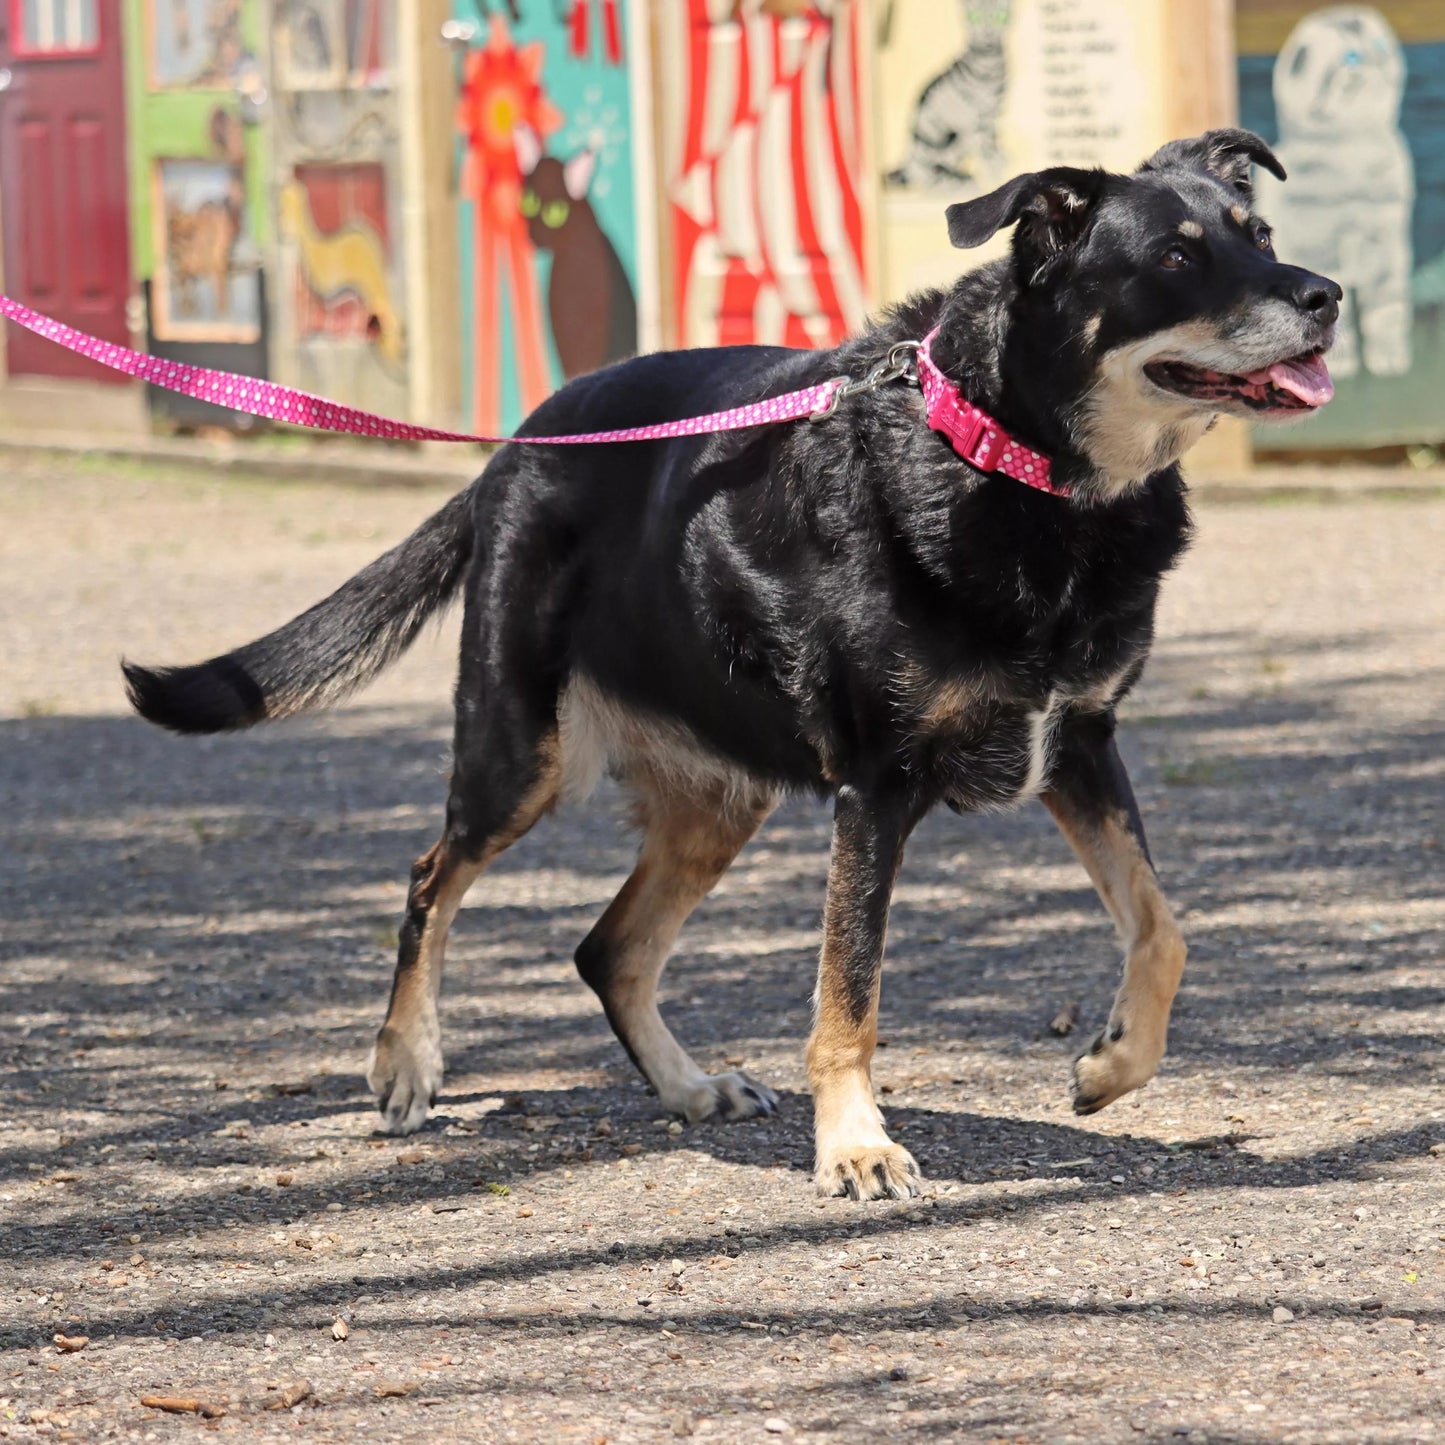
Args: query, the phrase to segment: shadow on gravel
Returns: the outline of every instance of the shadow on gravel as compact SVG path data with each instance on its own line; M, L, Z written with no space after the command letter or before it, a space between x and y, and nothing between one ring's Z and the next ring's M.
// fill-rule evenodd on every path
M333 1199L298 1188L241 1194L214 1170L283 1163L226 1126L295 1123L300 1158L306 1129L366 1107L355 1075L307 1076L298 1095L256 1096L254 1080L310 1057L362 1058L383 1005L408 862L432 842L444 798L447 715L357 708L256 734L200 741L169 738L129 718L42 717L0 722L0 1004L11 1023L0 1046L1 1086L12 1109L69 1108L92 1118L79 1153L63 1135L0 1148L0 1178L82 1165L85 1158L160 1156L197 1187L145 1221L149 1235L184 1232L202 1214L284 1222ZM1436 1077L1443 1045L1409 1017L1445 999L1438 984L1370 986L1371 970L1436 964L1439 921L1410 915L1409 904L1438 896L1445 793L1445 727L1391 729L1359 701L1379 677L1363 673L1357 683L1226 703L1197 698L1184 717L1126 719L1124 736L1167 889L1186 921L1192 964L1175 1016L1170 1068L1313 1069L1322 1092L1355 1081ZM550 819L502 858L458 923L449 968L448 1049L453 1085L428 1133L475 1130L487 1143L484 1183L505 1184L637 1144L643 1153L685 1146L728 1163L808 1170L809 1102L793 1094L779 1120L665 1135L569 958L628 870L633 846L612 793L593 812ZM912 843L894 916L885 991L886 1069L920 1068L913 1052L946 1043L989 1053L1000 1065L1047 1040L1045 1023L1065 1000L1085 998L1083 1038L1106 1010L1117 960L1102 908L1040 808L998 819L929 818ZM771 822L685 934L667 989L669 1020L707 1065L805 1035L829 835L824 807L796 802ZM1037 1181L1019 1211L1166 1187L1268 1189L1364 1174L1428 1147L1423 1131L1400 1132L1301 1160L1265 1161L1239 1146L1180 1152L1161 1141L944 1109L890 1108L890 1118L936 1182ZM1270 647L1268 639L1202 635L1175 641L1156 665L1171 697L1187 695L1190 656ZM462 1183L400 1173L384 1154L347 1188L388 1184L387 1200L416 1206L454 1197ZM477 1118L488 1077L538 1070L599 1082L529 1092ZM609 1262L606 1247L476 1265L453 1282ZM276 1309L336 1307L337 1286L312 1294L270 1285L247 1292L232 1327ZM44 1224L80 1257L108 1248L117 1222L80 1209ZM686 1260L725 1246L726 1235L683 1230L657 1248ZM35 1252L40 1230L16 1219L0 1225L0 1254ZM901 1228L897 1213L848 1223L855 1237ZM375 1281L381 1288L427 1289L439 1280L423 1271ZM969 1214L944 1198L912 1228ZM234 1070L252 1080L246 1098L212 1090ZM819 1220L789 1237L836 1237L838 1219ZM1319 643L1369 651L1367 634ZM811 1327L859 1319L854 1303ZM600 1114L615 1130L604 1147L593 1135ZM1056 1044L1061 1091L1071 1046Z
M361 1291L371 1295L366 1327L457 1328L483 1322L549 1335L597 1324L652 1331L672 1308L686 1308L687 1328L739 1333L762 1326L828 1332L927 1326L968 1318L1043 1319L1054 1315L1149 1320L1164 1316L1231 1316L1259 1320L1259 1305L1227 1298L1067 1301L1039 1296L1021 1277L1018 1299L976 1302L965 1287L936 1281L932 1299L876 1306L846 1278L808 1304L709 1311L707 1278L675 1294L664 1293L656 1261L675 1259L688 1268L731 1256L789 1246L896 1241L899 1235L1009 1216L1018 1223L1034 1212L1065 1222L1073 1205L1104 1203L1121 1210L1135 1197L1158 1192L1287 1189L1323 1181L1371 1178L1387 1162L1424 1155L1430 1141L1423 1129L1378 1136L1338 1152L1264 1162L1239 1146L1180 1151L1150 1139L1089 1136L1068 1127L1046 1130L1054 1147L1092 1150L1057 1170L1038 1158L1014 1173L1011 1157L1024 1131L1037 1137L1039 1124L949 1114L951 1129L970 1138L977 1164L959 1175L933 1170L934 1184L1031 1180L1043 1187L1000 1200L939 1198L903 1211L882 1205L841 1217L835 1213L768 1224L677 1224L634 1245L602 1240L586 1246L555 1244L538 1254L512 1248L508 1208L493 1195L459 1196L456 1178L441 1187L410 1171L387 1193L386 1206L404 1211L437 1202L495 1220L495 1237L475 1247L467 1264L412 1259L398 1266L368 1254L324 1281L238 1280L239 1288L169 1311L163 1326L174 1333L260 1331L275 1324L324 1330ZM610 1285L635 1281L636 1309L590 1301L575 1310L513 1311L504 1299L480 1310L437 1307L433 1315L388 1305L470 1287L533 1283L550 1274L588 1280L587 1269L605 1267ZM336 1192L289 1189L207 1198L200 1189L181 1207L142 1216L147 1235L154 1243L189 1229L196 1218L282 1226L321 1211ZM128 1223L84 1214L50 1220L43 1226L0 1226L0 1257L53 1253L57 1232L79 1265L125 1247L115 1237ZM1271 1300L1287 1304L1295 1314L1357 1319L1382 1310L1383 1301L1322 1299L1306 1287L1281 1285ZM143 1336L156 1331L155 1306L109 1309L104 1327L107 1336ZM757 1164L745 1126L725 1136L736 1148L718 1147L724 1131L688 1139L691 1149ZM486 1182L520 1178L539 1163L510 1152ZM1445 1323L1445 1311L1412 1299L1408 1315L1419 1322ZM349 1180L347 1188L393 1182L398 1171L381 1160L373 1177ZM898 1110L889 1119L906 1130L926 1111ZM544 1094L531 1102L556 1106L562 1101Z

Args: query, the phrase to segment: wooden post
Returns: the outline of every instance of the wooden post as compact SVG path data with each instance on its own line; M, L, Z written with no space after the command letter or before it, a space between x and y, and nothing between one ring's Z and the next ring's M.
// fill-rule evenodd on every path
M1164 9L1161 66L1166 77L1164 123L1170 137L1194 136L1210 128L1237 124L1238 94L1233 0L1169 0ZM1238 478L1253 466L1249 424L1239 418L1223 417L1188 454L1185 463L1186 474Z
M665 343L662 303L661 223L658 206L662 183L658 167L651 26L647 0L629 0L627 12L630 103L631 159L635 181L637 229L636 278L638 353L655 351Z
M402 228L405 251L405 288L411 376L411 412L414 419L432 425L455 426L461 421L461 338L457 196L454 180L454 117L456 101L452 54L441 41L441 26L450 13L448 0L399 0L397 27L400 80L400 145L403 170Z

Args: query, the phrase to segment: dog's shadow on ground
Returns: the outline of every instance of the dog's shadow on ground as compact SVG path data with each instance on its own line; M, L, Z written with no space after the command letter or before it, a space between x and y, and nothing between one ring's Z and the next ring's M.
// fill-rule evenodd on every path
M59 1168L103 1151L163 1150L170 1166L199 1173L267 1161L247 1139L214 1137L239 1122L297 1124L297 1139L366 1108L357 1072L383 1004L408 861L433 841L443 797L448 716L360 707L260 734L201 741L171 739L130 718L35 717L0 723L0 999L13 1026L0 1051L9 1104L30 1123L69 1109L91 1119L78 1142L43 1128L3 1141L0 1178ZM1438 933L1411 905L1436 895L1444 728L1374 724L1359 701L1380 679L1364 672L1358 680L1228 701L1198 698L1178 715L1125 717L1123 737L1168 894L1183 915L1192 955L1171 1038L1171 1071L1312 1069L1323 1098L1351 1084L1422 1083L1439 1069L1439 1038L1409 1018L1445 997L1432 978ZM615 798L597 813L550 819L503 858L459 923L447 984L448 1085L418 1148L452 1132L478 1141L478 1179L505 1186L592 1156L629 1158L640 1168L658 1151L687 1148L729 1165L785 1169L806 1190L811 1151L810 1103L794 1089L778 1118L667 1133L570 963L570 954L627 874L635 850ZM929 818L911 843L894 912L883 1017L895 1051L879 1055L879 1081L945 1041L1004 1070L1038 1043L1059 1004L1084 1000L1080 1040L1103 1018L1118 959L1100 904L1040 808L998 819ZM685 932L663 995L668 1021L709 1070L734 1057L798 1057L806 1033L828 847L827 810L799 803L771 822ZM965 1190L1006 1179L1095 1191L1256 1185L1350 1176L1423 1149L1419 1132L1389 1133L1285 1164L1253 1154L1248 1140L1183 1150L1174 1139L1097 1134L1087 1123L1021 1121L971 1108L884 1102L892 1126L936 1182ZM1268 639L1199 636L1160 650L1156 693L1183 697L1191 658L1267 647ZM418 1204L472 1184L394 1167L394 1146L363 1176ZM1274 731L1282 708L1300 729L1351 719L1352 752L1302 745ZM256 1190L251 1203L280 1218L308 1205L304 1192ZM527 1090L510 1106L504 1079L533 1072L587 1083ZM1339 901L1378 899L1364 919L1341 920ZM98 1221L77 1211L67 1226L99 1243ZM1072 1043L1053 1046L1062 1098ZM309 1093L267 1095L265 1084L300 1081ZM1373 982L1372 973L1403 968L1416 976Z

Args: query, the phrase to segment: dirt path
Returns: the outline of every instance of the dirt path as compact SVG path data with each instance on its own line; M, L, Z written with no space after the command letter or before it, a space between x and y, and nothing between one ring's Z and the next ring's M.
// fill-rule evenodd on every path
M1040 808L999 820L930 819L912 845L894 912L878 1074L890 1123L926 1166L929 1194L906 1207L816 1200L809 1189L809 1109L801 1066L828 836L824 809L793 805L766 829L687 930L667 988L671 1021L708 1067L739 1060L785 1094L778 1120L673 1130L632 1075L569 955L626 872L632 851L614 803L543 824L477 890L457 929L446 990L449 1085L427 1132L403 1143L378 1138L358 1072L382 1006L406 870L440 818L453 632L449 626L351 707L254 735L196 742L167 738L123 714L114 659L183 660L244 640L310 603L431 510L436 494L218 483L202 474L102 471L35 461L0 480L0 981L8 1025L0 1042L0 1438L432 1441L766 1440L1419 1441L1442 1438L1445 977L1445 502L1209 506L1191 559L1167 590L1157 660L1128 710L1125 741L1164 880L1193 946L1167 1062L1153 1086L1088 1122L1067 1111L1068 1041L1045 1027L1062 1005L1081 999L1084 1029L1106 1011L1117 955L1102 909ZM227 1410L210 1421L142 1407L156 1394ZM56 1332L91 1343L58 1353Z

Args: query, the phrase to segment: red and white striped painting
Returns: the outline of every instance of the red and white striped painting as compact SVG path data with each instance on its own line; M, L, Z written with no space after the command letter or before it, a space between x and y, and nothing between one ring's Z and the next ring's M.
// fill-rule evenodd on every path
M672 264L672 310L677 346L765 343L820 347L834 345L864 321L868 303L863 207L862 7L852 0L781 4L776 0L672 0L656 9L660 157Z

